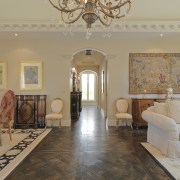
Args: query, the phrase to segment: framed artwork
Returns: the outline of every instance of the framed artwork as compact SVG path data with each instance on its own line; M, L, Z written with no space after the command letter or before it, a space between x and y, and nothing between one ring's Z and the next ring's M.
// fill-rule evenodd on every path
M38 90L42 89L42 62L22 62L20 65L20 89L23 90Z
M0 89L6 89L7 83L7 64L4 62L0 62Z
M129 93L132 94L166 94L169 87L173 88L174 93L179 94L180 92L180 53L130 53L129 56Z

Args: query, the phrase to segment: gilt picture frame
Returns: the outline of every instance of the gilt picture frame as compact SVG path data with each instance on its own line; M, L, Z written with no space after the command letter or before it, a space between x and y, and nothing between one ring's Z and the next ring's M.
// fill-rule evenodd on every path
M5 62L0 62L0 89L6 89L7 87L7 63Z
M29 62L21 62L20 65L20 90L41 90L42 88L42 62L36 61L33 61Z
M166 94L167 92L167 88L172 88L175 94L179 94L180 92L180 53L130 53L129 56L129 94Z

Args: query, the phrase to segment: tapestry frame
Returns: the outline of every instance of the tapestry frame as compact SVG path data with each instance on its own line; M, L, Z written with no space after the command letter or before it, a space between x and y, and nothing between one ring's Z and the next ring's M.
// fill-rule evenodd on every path
M180 92L180 53L130 53L129 56L129 94L163 94L167 93L167 88L171 87L172 88L173 88L175 94L179 94Z

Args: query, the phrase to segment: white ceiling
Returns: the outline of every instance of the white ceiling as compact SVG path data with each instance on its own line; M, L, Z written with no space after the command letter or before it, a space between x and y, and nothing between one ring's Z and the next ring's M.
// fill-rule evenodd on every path
M19 38L66 38L67 32L69 38L85 38L85 29L86 25L84 21L80 20L76 23L70 28L63 25L60 21L60 13L55 9L51 5L48 0L0 0L0 38L2 39L13 38L13 34L17 32L22 36ZM133 38L153 38L157 36L159 37L159 33L163 32L171 36L179 36L180 30L180 0L172 0L174 1L166 0L131 0L132 3L131 8L129 15L113 24L111 29L107 29L109 28L103 29L97 22L92 29L94 37L102 38L102 36L108 36L110 30L112 36L110 37L121 38L125 38L129 37ZM106 33L98 33L102 31Z
M0 21L16 21L14 22L21 21L59 21L59 15L58 11L51 6L48 0L0 0ZM174 21L179 21L180 19L180 13L179 9L180 5L180 1L178 0L172 0L174 1L166 0L131 0L132 4L132 8L130 12L128 17L124 19L131 20L146 20L165 21L169 20Z

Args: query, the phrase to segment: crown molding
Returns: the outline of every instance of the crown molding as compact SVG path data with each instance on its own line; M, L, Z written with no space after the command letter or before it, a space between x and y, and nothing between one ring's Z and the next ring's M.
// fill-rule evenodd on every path
M122 21L119 23L112 23L110 27L104 28L102 25L98 24L94 24L94 25L91 30L94 32L110 31L113 32L180 32L180 21ZM82 32L86 31L86 27L84 24L80 24L76 23L72 25L69 25L61 24L57 22L41 22L12 22L2 22L1 20L0 25L0 31L3 32L10 31L31 32L65 32L71 30L69 31L76 32Z

